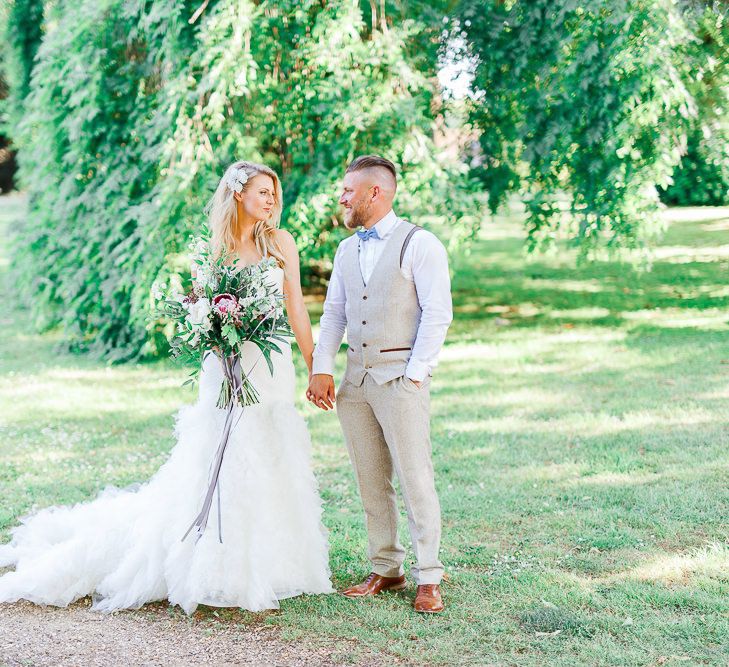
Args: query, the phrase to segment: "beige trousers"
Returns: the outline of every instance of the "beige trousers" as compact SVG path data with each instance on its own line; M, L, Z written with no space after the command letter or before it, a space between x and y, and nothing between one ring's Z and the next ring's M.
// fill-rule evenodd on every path
M417 584L435 584L441 581L443 567L438 557L441 531L440 507L434 484L434 472L431 458L429 377L419 389L408 379L403 376L379 386L368 373L359 387L346 380L342 382L337 397L337 410L364 507L369 544L368 555L374 572L382 576L393 577L403 574L404 549L398 539L398 513L396 496L393 485L393 470L397 475L405 504L416 564L411 570Z

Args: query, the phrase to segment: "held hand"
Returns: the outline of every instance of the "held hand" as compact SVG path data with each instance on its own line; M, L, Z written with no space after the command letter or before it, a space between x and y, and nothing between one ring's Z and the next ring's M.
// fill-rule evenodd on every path
M335 389L333 376L326 374L315 374L311 376L309 387L306 394L308 400L321 409L325 410L333 409L335 400Z

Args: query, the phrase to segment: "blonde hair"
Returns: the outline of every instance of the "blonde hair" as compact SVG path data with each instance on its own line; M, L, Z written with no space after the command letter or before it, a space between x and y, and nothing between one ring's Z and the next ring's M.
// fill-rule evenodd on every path
M281 183L276 172L264 165L245 161L236 161L227 168L206 208L209 226L212 234L211 243L214 255L219 257L224 251L231 252L236 248L236 242L241 236L239 226L237 201L234 197L234 193L228 184L233 171L244 171L249 179L244 184L241 192L245 192L254 176L264 174L270 176L274 184L274 203L270 217L266 220L257 221L254 226L253 235L256 247L263 257L273 257L282 268L284 264L284 256L275 237L275 230L279 227L282 210L283 199Z

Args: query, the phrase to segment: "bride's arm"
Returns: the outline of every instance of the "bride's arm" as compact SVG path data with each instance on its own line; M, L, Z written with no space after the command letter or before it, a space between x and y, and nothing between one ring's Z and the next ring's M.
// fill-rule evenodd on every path
M298 250L291 234L284 230L277 230L277 240L283 254L285 263L284 276L284 293L289 321L299 347L310 374L312 369L312 358L314 346L310 318L304 303L300 280L300 268Z

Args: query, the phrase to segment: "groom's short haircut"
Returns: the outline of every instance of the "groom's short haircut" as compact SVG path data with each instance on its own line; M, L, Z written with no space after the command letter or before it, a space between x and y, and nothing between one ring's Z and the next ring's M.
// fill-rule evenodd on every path
M346 173L361 171L369 169L385 170L392 177L392 181L395 188L397 187L397 174L395 165L387 159L376 155L364 155L356 158L346 169Z

